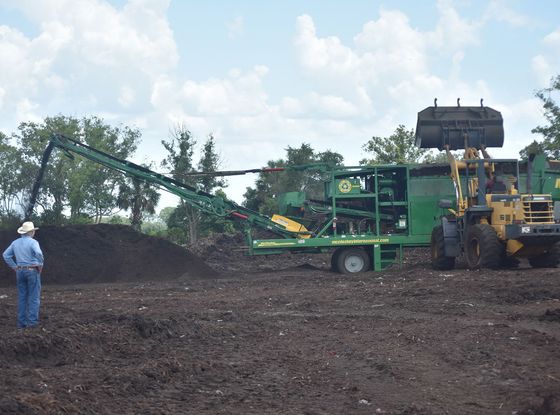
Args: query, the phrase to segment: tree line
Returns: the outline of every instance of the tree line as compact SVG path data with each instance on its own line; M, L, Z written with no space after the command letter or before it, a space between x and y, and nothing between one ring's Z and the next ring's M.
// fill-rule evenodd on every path
M33 220L44 225L87 224L108 221L115 223L126 223L139 230L147 219L153 225L147 227L153 233L170 236L177 242L184 243L188 240L195 240L200 235L193 228L200 229L202 221L196 221L190 211L185 212L186 203L182 202L176 208L168 209L159 217L154 217L161 194L152 184L118 173L113 170L74 154L69 155L63 151L52 151L36 201ZM12 229L21 222L40 164L43 153L53 133L59 133L121 159L132 158L141 139L140 130L126 126L112 127L97 117L75 118L61 115L45 118L42 123L26 122L19 124L16 132L8 136L0 132L0 226L4 229ZM169 138L160 141L169 155L158 164L170 170L172 177L205 191L212 192L226 184L210 175L196 180L187 175L196 169L212 172L219 167L219 159L212 134L204 141L198 164L193 161L196 141L186 127L180 126L172 131ZM223 231L226 226L217 219L206 224L206 232ZM155 169L159 166L154 161L142 164L146 168ZM121 211L129 212L127 217L118 216Z
M53 151L36 203L35 219L38 223L55 225L97 223L104 221L129 224L139 230L167 237L178 243L194 243L201 237L214 233L234 232L237 224L227 219L201 213L183 200L179 200L177 206L164 208L158 215L154 215L161 195L153 185L121 174L76 155L71 159L63 151ZM60 133L121 159L132 159L141 139L141 133L138 129L125 126L113 127L97 117L78 118L60 115L46 118L40 123L24 121L10 137L0 132L0 228L10 229L20 225L39 166L42 155L52 133ZM276 212L278 194L291 191L304 191L309 199L322 198L325 166L341 166L345 160L341 154L329 150L317 151L305 142L298 147L286 147L286 157L268 161L266 167L274 168L281 167L286 169L275 174L260 172L253 186L245 189L243 205L260 213L270 215ZM192 175L195 171L210 173L218 171L221 163L215 140L211 134L197 147L197 140L185 125L176 125L161 142L166 154L163 160L146 162L144 166L154 170L163 167L172 178L208 193L213 193L227 200L227 182L218 175ZM433 156L429 150L415 147L415 131L400 124L389 137L372 136L361 148L369 157L361 160L360 164L392 164L426 162L445 162L441 155ZM532 132L544 136L542 141L536 140L520 151L522 159L533 153L544 153L551 158L560 159L560 109L556 100L560 90L560 75L551 80L551 86L535 93L542 103L547 125L535 127Z

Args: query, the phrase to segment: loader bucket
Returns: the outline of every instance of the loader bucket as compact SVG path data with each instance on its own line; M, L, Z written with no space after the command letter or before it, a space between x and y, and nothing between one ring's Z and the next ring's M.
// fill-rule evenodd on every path
M502 147L504 139L503 119L500 112L488 107L479 106L475 107L447 107L431 106L418 113L418 118L416 130L416 145L421 148L437 148L442 151L448 144L450 150L456 150L472 147L479 149L483 146L488 147Z

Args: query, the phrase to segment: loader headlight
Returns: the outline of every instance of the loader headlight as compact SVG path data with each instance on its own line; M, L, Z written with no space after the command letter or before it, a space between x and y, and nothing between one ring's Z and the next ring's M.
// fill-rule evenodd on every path
M530 233L531 230L529 226L522 226L521 228L521 232L522 234L526 234Z

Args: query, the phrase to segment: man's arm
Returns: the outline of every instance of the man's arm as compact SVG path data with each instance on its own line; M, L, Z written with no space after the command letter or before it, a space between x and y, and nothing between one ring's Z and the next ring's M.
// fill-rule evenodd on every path
M39 241L33 240L34 241L33 248L34 254L38 262L38 270L39 274L41 274L43 269L44 259L42 251L38 242Z
M3 258L9 267L15 270L16 270L17 266L17 265L14 260L13 242L3 253Z
M44 262L44 257L38 241L34 240L33 241L33 252L34 254L38 264L42 267L42 266Z

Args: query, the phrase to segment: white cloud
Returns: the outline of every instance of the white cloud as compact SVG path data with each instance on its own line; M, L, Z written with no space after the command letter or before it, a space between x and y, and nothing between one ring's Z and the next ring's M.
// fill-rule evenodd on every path
M227 27L228 31L228 38L233 39L240 37L243 34L244 30L244 18L241 16L236 16L232 21L228 23Z
M31 105L24 111L35 119L59 113L70 106L73 115L100 113L115 114L123 111L133 111L137 105L146 106L153 81L176 66L178 55L172 33L165 16L168 1L130 1L121 10L99 0L47 0L39 2L23 0L13 5L32 22L36 24L39 32L36 36L28 37L16 29L5 25L0 27L0 78L5 98L0 124L12 123L17 114L22 114L20 102L37 102L41 105Z
M510 157L515 158L519 157L519 151L528 145L534 140L540 141L543 138L530 132L533 128L544 123L542 108L542 103L536 98L530 98L519 102L510 104L504 103L499 103L496 107L502 114L504 120L505 142L507 145L500 149L492 150L492 156L497 157Z
M508 7L508 2L501 0L493 0L488 4L482 20L484 21L493 20L507 23L514 27L536 26L536 22L528 16L517 12Z
M551 78L558 75L558 69L560 66L560 27L554 31L545 36L542 41L543 46L540 54L533 57L531 66L538 80L541 87L549 87Z
M439 0L437 4L439 15L438 22L434 31L425 33L426 42L432 53L440 51L453 53L462 48L471 45L479 44L480 30L482 26L482 21L475 21L471 22L461 17L450 0Z
M547 58L540 54L533 57L531 63L531 67L537 78L541 86L546 86L550 80L550 79L553 74L553 69L549 63Z
M434 97L439 97L441 102L455 103L458 94L464 98L466 105L474 99L477 104L481 96L489 97L490 93L483 81L476 81L469 84L461 81L461 64L465 55L464 48L479 42L481 24L462 19L449 1L438 1L439 18L435 27L432 31L421 31L412 27L408 17L402 11L381 9L377 20L367 22L353 40L355 45L347 46L338 38L333 36L322 38L317 35L313 19L306 14L297 18L295 44L302 68L309 76L310 83L326 97L336 96L337 102L345 102L345 109L336 113L348 117L361 116L363 123L370 123L376 114L394 114L396 126L401 123L414 124L417 111L431 104ZM302 97L298 103L296 97L283 101L283 109L287 111L310 113L309 98ZM449 73L444 77L435 74L433 68L436 55L443 62L448 62Z
M339 76L347 74L356 69L358 63L358 59L354 52L349 48L343 45L337 37L318 38L316 34L314 22L310 16L306 15L302 15L297 18L297 34L295 42L299 54L300 60L304 68L314 71L328 71L333 74Z
M25 98L20 100L16 104L16 120L18 123L23 122L40 122L41 118L36 115L36 110L38 106L36 103L34 103L28 99Z
M185 108L196 114L204 114L208 116L225 115L237 116L244 115L255 115L267 110L267 95L262 85L262 81L269 69L263 66L257 66L244 75L238 71L231 71L229 77L225 79L211 79L202 82L186 81L182 87L182 103Z
M120 94L118 100L118 101L124 108L128 107L134 102L135 98L135 96L133 88L127 85L125 85L120 88Z

